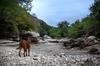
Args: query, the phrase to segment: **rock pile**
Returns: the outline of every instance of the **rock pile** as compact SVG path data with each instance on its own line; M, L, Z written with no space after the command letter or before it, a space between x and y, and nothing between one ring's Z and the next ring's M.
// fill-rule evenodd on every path
M84 48L88 46L93 46L91 45L99 44L100 42L95 38L97 37L91 36L84 38L71 39L69 41L63 42L63 45L67 48L79 47L80 49Z

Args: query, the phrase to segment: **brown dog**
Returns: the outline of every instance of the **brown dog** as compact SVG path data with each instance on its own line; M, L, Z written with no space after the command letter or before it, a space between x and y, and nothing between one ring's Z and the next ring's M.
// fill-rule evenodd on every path
M16 49L19 49L19 55L21 58L21 51L23 48L24 52L23 54L25 58L25 56L30 56L30 52L31 44L31 40L32 40L30 36L26 37L26 38L21 40L19 44L19 47Z

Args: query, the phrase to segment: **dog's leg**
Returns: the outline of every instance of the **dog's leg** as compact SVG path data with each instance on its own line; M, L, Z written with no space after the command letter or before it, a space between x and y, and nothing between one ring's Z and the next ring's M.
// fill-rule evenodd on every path
M30 49L28 49L28 56L30 56Z
M26 51L26 56L28 56L27 49Z
M28 56L27 55L27 50L25 48L23 55L24 53L24 57Z
M21 49L19 49L19 56L21 57L21 53L20 55L21 52Z
M24 54L23 52L24 58L26 56L25 53L26 53L24 49Z
M25 53L26 52L23 53L24 57L26 56Z

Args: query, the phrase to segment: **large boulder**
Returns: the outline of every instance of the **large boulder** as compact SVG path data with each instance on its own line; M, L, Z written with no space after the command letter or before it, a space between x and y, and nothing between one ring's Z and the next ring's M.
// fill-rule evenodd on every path
M90 40L95 40L97 38L94 36L90 36L86 38Z
M70 40L63 41L63 46L67 48L67 49L72 48L73 48L73 47L75 40L73 39L68 39Z
M44 35L43 38L46 39L51 39L51 37L47 35Z
M97 41L95 36L90 36L88 37L84 40L84 41L85 46L89 46L94 45L99 41Z
M32 36L33 37L39 37L40 36L38 32L30 31L26 31L26 33L30 33Z
M38 32L30 31L25 31L23 35L25 35L30 34L32 37L32 42L34 43L38 43L38 40L39 36L40 36Z
M78 38L76 39L75 39L72 41L71 48L77 47L82 48L84 44L84 39L82 38Z

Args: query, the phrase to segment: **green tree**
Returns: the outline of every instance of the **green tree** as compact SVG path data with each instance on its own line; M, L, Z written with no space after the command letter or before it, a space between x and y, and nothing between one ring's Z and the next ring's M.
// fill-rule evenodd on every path
M30 11L32 7L31 1L32 2L34 0L18 0L18 2L22 7L28 11Z
M94 25L95 31L94 29L95 33L94 35L97 35L95 36L100 37L100 0L94 0L94 3L90 8L91 13L90 14L91 17L96 20L95 22L96 24Z
M68 31L68 27L69 23L66 21L62 21L58 23L58 28L60 31L61 36L63 37L67 37Z
M75 38L80 37L84 34L83 25L83 23L78 20L76 20L75 23L71 24L71 25L68 29L68 36L71 37Z
M19 34L22 30L34 30L35 28L35 24L33 19L31 15L27 12L25 8L24 8L20 5L18 4L20 4L19 0L1 0L0 3L0 38L7 38L8 36L12 36L12 34L17 34L15 35ZM6 37L1 37L4 36ZM24 3L24 0L23 1Z
M53 28L50 29L49 34L52 38L61 38L60 32L58 28L53 27Z
M94 20L94 19L90 17L87 17L81 20L83 21L81 21L83 24L83 29L85 33L85 35L89 35L87 36L91 35L95 35L95 30L96 20Z
M94 4L90 7L90 11L91 11L90 15L94 18L100 21L100 0L94 0Z
M44 22L43 20L39 20L39 25L40 23L39 30L40 36L49 35L49 31L52 27Z

